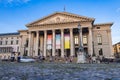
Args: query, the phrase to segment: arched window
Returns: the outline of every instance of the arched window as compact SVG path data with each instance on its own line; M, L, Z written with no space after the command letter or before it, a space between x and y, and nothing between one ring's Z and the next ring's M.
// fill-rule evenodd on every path
M98 33L97 38L98 45L102 45L102 36L103 35L99 34Z

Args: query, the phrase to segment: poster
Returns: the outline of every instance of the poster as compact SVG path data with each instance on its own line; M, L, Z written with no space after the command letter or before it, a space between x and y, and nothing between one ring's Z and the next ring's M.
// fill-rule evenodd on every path
M69 34L65 34L64 38L65 36L65 49L70 49L70 35Z
M50 34L48 35L47 36L47 49L52 49L52 35Z
M60 48L61 44L60 46L61 42L61 35L60 34L56 34L56 49L60 49Z

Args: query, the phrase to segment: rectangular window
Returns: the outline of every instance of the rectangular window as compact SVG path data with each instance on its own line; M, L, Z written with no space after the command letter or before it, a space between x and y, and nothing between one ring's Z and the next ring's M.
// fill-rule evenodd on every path
M0 47L0 49L0 54L2 51Z
M8 41L6 41L5 43L7 46L8 42Z
M102 36L101 35L97 35L97 39L98 45L102 45Z
M18 40L16 40L16 44L18 44Z
M83 44L84 46L87 45L87 41L88 43L87 39L87 35L83 35Z
M11 41L11 46L13 43L13 41Z
M100 29L100 27L97 27L97 29Z
M75 46L78 46L79 43L78 36L74 36L75 44Z
M0 41L0 45L2 45L2 41Z
M103 55L103 51L101 47L99 50L99 55Z

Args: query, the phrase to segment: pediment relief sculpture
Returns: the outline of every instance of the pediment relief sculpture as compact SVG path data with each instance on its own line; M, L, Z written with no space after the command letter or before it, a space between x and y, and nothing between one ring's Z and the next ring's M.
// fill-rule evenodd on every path
M59 12L52 14L39 20L38 20L26 25L26 26L37 25L46 24L59 23L71 22L78 21L90 21L88 20L95 21L93 20L95 19L86 17L73 14L65 12Z

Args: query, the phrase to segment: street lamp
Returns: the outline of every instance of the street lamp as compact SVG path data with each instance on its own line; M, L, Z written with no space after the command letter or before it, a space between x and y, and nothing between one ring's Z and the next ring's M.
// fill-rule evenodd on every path
M80 23L78 25L79 34L80 42L79 50L84 50L83 47L82 43L83 45L82 40L82 29Z
M77 55L77 63L86 63L85 54L82 41L82 29L80 23L78 25L79 34L80 44Z

